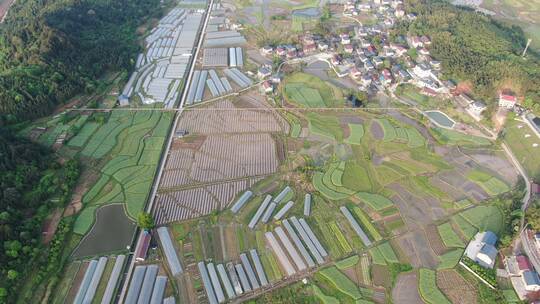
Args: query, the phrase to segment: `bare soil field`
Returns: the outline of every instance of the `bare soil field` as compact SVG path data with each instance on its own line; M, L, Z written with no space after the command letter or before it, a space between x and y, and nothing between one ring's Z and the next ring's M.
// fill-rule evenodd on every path
M396 282L395 286L392 291L392 298L394 303L399 304L422 304L423 302L419 294L418 289L418 285L417 274L413 272L409 273L403 273L398 276Z
M470 284L458 273L454 270L443 270L437 272L437 285L441 290L449 299L452 303L457 304L470 304L477 303L476 289Z
M225 100L207 106L184 110L176 129L188 131L188 136L174 139L169 152L159 187L156 206L154 210L156 221L159 225L171 222L194 218L210 214L213 210L222 210L228 207L237 194L245 190L261 179L276 172L283 158L279 155L284 153L279 141L272 134L289 133L289 125L280 115L257 98L248 93L236 102Z

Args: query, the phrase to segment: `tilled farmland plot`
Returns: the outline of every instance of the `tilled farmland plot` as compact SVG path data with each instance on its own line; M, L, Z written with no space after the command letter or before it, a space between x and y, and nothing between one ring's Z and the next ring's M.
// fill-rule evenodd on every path
M236 194L248 188L258 181L257 177L249 179L243 179L239 181L214 184L190 189L161 193L156 198L157 207L155 211L157 225L203 216L209 214L214 210L220 210L226 208L228 203L234 198Z
M224 210L237 194L252 186L256 181L277 171L279 166L278 147L273 135L288 131L288 124L276 113L256 103L242 102L243 108L239 108L237 103L223 101L208 107L186 110L180 118L176 130L187 131L187 136L174 139L170 149L160 183L155 209L156 221L160 224L204 216L215 210Z

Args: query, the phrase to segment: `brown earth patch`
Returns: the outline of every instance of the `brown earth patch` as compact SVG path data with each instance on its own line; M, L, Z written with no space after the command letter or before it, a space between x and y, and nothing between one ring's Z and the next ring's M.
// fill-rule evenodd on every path
M437 272L437 285L441 290L449 299L452 303L457 304L472 304L477 303L477 292L475 288L470 284L458 273L454 270L443 270Z
M392 286L391 277L388 267L383 265L372 264L371 270L372 280L372 281L375 286L380 286L382 287L389 288Z
M435 254L439 256L447 252L448 251L441 238L435 225L427 225L425 229L427 237L428 242L435 253Z

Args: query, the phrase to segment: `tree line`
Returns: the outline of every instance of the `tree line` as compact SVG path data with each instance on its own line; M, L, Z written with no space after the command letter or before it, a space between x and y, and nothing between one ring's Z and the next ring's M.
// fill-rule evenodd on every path
M416 20L400 22L394 31L393 35L427 35L433 40L429 50L433 56L442 62L444 78L467 82L471 85L474 95L489 102L495 100L499 90L511 90L527 105L540 103L540 61L537 53L531 50L526 58L522 58L521 54L526 44L526 38L522 29L514 25L510 26L502 23L490 17L463 7L457 7L445 1L410 0L405 2L407 11L417 15Z
M117 1L99 0L53 0L49 1L19 0L12 5L4 23L0 27L0 114L8 117L13 120L26 120L46 115L55 107L77 94L93 91L97 87L99 77L110 70L130 69L134 64L134 59L140 48L137 33L137 27L150 16L160 17L161 12L159 0L121 0Z

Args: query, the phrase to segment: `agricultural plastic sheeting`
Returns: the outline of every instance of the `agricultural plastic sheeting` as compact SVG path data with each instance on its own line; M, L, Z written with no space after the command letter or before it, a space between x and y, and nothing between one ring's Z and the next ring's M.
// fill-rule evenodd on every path
M275 220L279 220L285 215L288 210L294 206L294 202L292 201L290 201L276 213L274 217Z
M232 67L236 67L236 55L235 48L231 48L233 47L229 48L229 66Z
M303 213L305 217L309 216L311 211L311 194L307 193L305 196L304 201L304 209Z
M290 262L289 261L285 253L279 244L272 232L267 232L266 231L265 236L272 249L286 272L288 276L294 275L296 272L294 268Z
M195 70L192 77L191 82L188 93L187 98L187 104L192 104L194 101L197 88L198 81L200 76L200 72L199 70Z
M83 301L86 293L91 282L92 278L97 266L98 261L96 260L91 260L88 266L80 286L73 303L76 304L81 304Z
M243 290L241 285L240 280L236 272L234 265L230 262L225 266L227 266L227 270L236 295L240 295L243 294Z
M231 85L226 77L221 77L220 79L222 83L224 88L225 88L226 92L232 92L233 89Z
M245 292L248 292L252 290L251 285L250 287L249 281L245 272L242 265L241 264L237 264L236 263L235 268L238 274L242 287Z
M215 70L209 70L209 74L215 85L220 95L222 95L226 93L226 90L223 85Z
M314 261L313 260L309 254L307 250L302 243L299 237L292 227L286 218L283 222L283 224L289 235L307 263L308 267L314 267L315 265ZM321 263L322 261L322 256L321 258Z
M146 269L146 266L137 266L134 271L133 274L126 297L125 304L133 304L137 303L137 299L139 295L144 278Z
M265 223L267 223L271 217L272 215L272 214L277 206L277 204L273 202L268 206L268 208L265 212L262 218L262 222Z
M163 298L165 291L167 281L167 277L165 276L157 276L155 283L154 283L150 304L160 304L163 302Z
M324 262L324 260L322 256L317 249L315 245L309 237L300 223L295 217L291 217L290 219L296 229L300 235L302 239L317 262L319 264L325 263Z
M290 191L292 191L292 189L288 186L287 186L275 197L274 202L279 203L281 202Z
M101 304L110 304L112 300L114 292L118 283L119 278L125 261L126 256L124 255L118 255L116 258L115 263L108 282L103 296L101 302Z
M329 254L327 252L319 241L305 220L301 218L299 221L302 226L308 235L311 240L312 240L320 254L324 257L325 257Z
M258 289L260 286L258 281L257 280L255 273L247 256L244 252L240 256L241 261L249 279L252 287L254 288L252 289Z
M101 279L104 270L107 263L107 258L105 257L100 257L100 258L97 265L91 280L90 284L84 297L83 303L91 303L94 297Z
M371 245L371 241L369 239L367 235L362 229L350 212L345 206L341 206L340 209L343 214L347 219L353 228L364 244L365 246L369 246Z
M200 74L199 81L198 79L197 89L194 102L198 102L202 101L203 96L204 92L205 85L207 77L207 70L202 70Z
M270 202L272 198L270 195L267 195L252 218L249 223L248 226L250 229L253 229L256 225Z
M208 271L212 285L214 289L215 294L219 303L223 303L225 301L225 297L221 286L217 274L215 267L213 263L208 263L207 266Z
M223 285L228 298L233 298L235 297L235 293L231 283L227 275L225 268L222 264L218 264L216 267L220 278Z
M205 288L208 300L210 304L216 304L218 303L215 295L211 280L210 279L207 269L204 263L205 262L200 261L198 264L199 271Z
M248 87L249 83L244 82L240 77L231 70L227 69L224 70L225 75L232 79L236 84L242 88Z
M158 266L156 265L149 265L147 268L144 278L140 293L138 299L137 303L140 304L148 304L150 301L156 277L157 277L158 270Z
M252 196L253 194L253 192L248 190L249 191L244 192L244 193L237 201L233 206L231 209L231 210L233 213L237 213L246 203Z
M212 95L212 97L215 97L219 96L219 93L212 79L207 79L206 83Z
M236 62L237 66L242 67L243 67L243 57L242 48L240 47L236 47Z
M179 275L183 271L181 266L175 249L172 243L169 232L168 233L167 227L161 227L157 229L160 240L164 250L167 262L173 276Z
M289 255L292 259L298 270L302 271L306 269L306 265L291 242L285 232L281 227L276 227L275 232L278 236L285 249L289 254Z
M255 266L256 271L262 286L266 286L268 285L268 281L265 274L264 269L261 262L256 250L251 248L250 253L251 257Z

